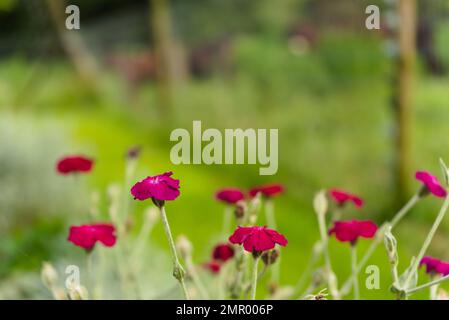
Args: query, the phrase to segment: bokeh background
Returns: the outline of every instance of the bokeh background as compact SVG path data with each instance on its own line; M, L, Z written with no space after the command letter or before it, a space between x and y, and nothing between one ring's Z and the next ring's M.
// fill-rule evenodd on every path
M182 196L167 207L174 235L185 234L194 244L194 258L199 263L207 261L221 227L223 206L212 197L217 189L228 186L245 188L269 182L282 182L287 190L275 203L279 231L287 236L290 245L283 250L281 285L294 285L306 267L313 243L319 238L312 202L314 193L321 188L339 187L357 193L367 201L363 210L346 209L345 218L373 219L379 223L390 217L418 186L412 175L416 169L427 169L439 175L438 157L449 160L449 2L442 0L399 1L331 0L131 0L127 1L109 0L0 0L0 298L50 298L39 277L42 261L52 261L62 273L66 264L77 264L83 253L66 241L69 225L83 222L94 201L103 220L108 220L108 193L113 185L123 186L126 150L137 145L143 147L135 180L172 169L181 181ZM275 176L259 176L258 165L173 165L170 161L170 132L177 127L191 129L193 120L201 120L204 128L279 128L279 170ZM402 270L418 250L441 203L440 199L430 197L420 203L397 229ZM167 282L173 285L163 229L158 224L152 232L141 282L147 298L164 298L162 289ZM56 175L55 162L63 155L79 153L95 157L94 172L78 179ZM370 262L381 267L381 290L361 290L364 298L391 298L388 289L391 279L384 251L381 245ZM335 270L342 281L349 275L349 251L346 245L330 241ZM449 260L449 222L446 218L428 253ZM81 12L81 29L74 31L64 30L65 8L69 3L78 5ZM365 9L370 3L381 7L381 30L367 30ZM138 232L143 212L150 203L132 203L133 231ZM401 1L416 11L416 22L398 9ZM400 46L401 33L410 45ZM107 298L118 298L111 289Z

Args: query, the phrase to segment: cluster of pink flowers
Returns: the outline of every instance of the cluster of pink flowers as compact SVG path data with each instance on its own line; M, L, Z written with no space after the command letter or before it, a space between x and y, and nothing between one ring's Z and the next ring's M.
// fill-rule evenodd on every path
M244 251L252 253L257 263L264 252L272 250L278 245L284 247L289 243L286 237L277 231L266 226L248 225L238 225L226 242L220 243L213 248L210 260L202 265L213 273L218 273L224 264L235 257L235 245L242 246ZM164 206L166 201L172 201L180 197L180 181L173 178L173 172L166 172L159 175L149 176L142 180L137 182L131 187L130 192L134 200L144 201L150 198L159 209L164 221L169 242L173 244L173 240L166 219ZM69 230L68 241L88 252L92 251L98 242L107 247L113 247L117 241L116 229L113 224L105 222L103 223L94 223L71 226ZM360 238L371 239L376 235L378 228L374 221L353 219L347 220L335 219L326 233L330 236L334 236L338 241L350 243L355 256L355 246ZM235 206L241 201L253 198L260 194L266 202L268 208L268 200L279 195L285 191L282 184L267 184L254 187L245 192L237 188L225 188L218 191L215 195L216 199L229 205ZM56 167L57 172L63 175L85 173L92 171L94 161L84 156L77 155L66 157L58 161ZM335 211L349 204L360 210L364 205L364 200L357 195L337 188L328 189L327 195L334 203ZM418 171L414 177L422 183L424 194L429 193L441 198L447 196L447 192L436 177L425 171ZM425 266L427 273L431 275L449 276L449 263L426 255L420 262L420 265ZM172 253L175 266L175 275L185 290L182 269L172 244ZM132 158L140 151L136 149L127 155ZM236 221L249 224L255 224L255 220L250 223L243 219ZM325 226L326 222L321 222L320 226ZM354 291L359 286L354 283ZM327 226L320 230L326 230Z
M71 226L69 230L69 235L67 240L77 246L82 248L88 252L92 251L98 241L107 247L113 247L116 243L117 239L115 226L110 223L93 223L91 224L85 224L78 226ZM91 171L93 167L94 161L87 157L80 155L74 155L72 156L67 156L57 161L56 168L57 172L63 175L83 173L87 173Z
M215 198L220 201L233 205L242 200L246 198L245 192L240 189L231 187L229 188L225 188L220 190L215 194ZM259 193L266 198L271 198L276 196L284 192L284 187L280 184L268 184L264 185L258 186L252 188L247 192L247 196L251 198L255 197Z

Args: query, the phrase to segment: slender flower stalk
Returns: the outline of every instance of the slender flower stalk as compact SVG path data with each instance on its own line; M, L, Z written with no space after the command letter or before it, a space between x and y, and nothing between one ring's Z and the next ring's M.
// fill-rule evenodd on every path
M255 300L256 298L256 292L258 276L258 265L260 258L260 256L258 256L254 258L254 261L252 275L252 280L250 298L251 300Z
M357 266L357 274L362 270L378 246L382 241L385 232L386 226L388 224L391 226L392 230L403 218L418 202L421 198L423 187L421 187L416 193L395 215L391 221L391 223L387 223L382 224L379 229L378 232L365 253L362 257L360 261ZM349 278L345 281L341 289L342 295L346 295L350 289L352 285L353 279L353 274L351 274Z
M189 300L189 295L186 287L184 279L185 275L185 272L179 260L174 242L171 231L166 214L164 205L160 205L159 207L161 218L169 245L173 261L173 275L179 282L181 286L185 299Z
M87 289L93 293L94 289L94 277L92 267L92 251L86 251L86 264L87 282Z
M417 270L419 266L420 262L424 256L437 230L443 219L449 206L449 195L446 195L445 200L431 229L428 234L419 252L417 257L414 261L411 268L409 273L404 283L406 289L411 280L413 275Z
M274 203L272 199L268 198L267 198L264 203L265 208L266 220L269 227L273 229L277 229L277 225L274 210ZM280 273L280 269L281 257L279 256L277 260L277 263L272 266L271 271L271 277L270 282L273 284L277 284L279 283Z
M359 300L360 298L359 285L358 281L357 262L357 253L356 246L355 244L351 244L351 263L353 279L354 300Z
M317 214L321 240L323 253L327 274L327 279L330 292L334 299L339 300L340 298L340 294L338 290L338 286L337 282L333 273L330 257L328 246L328 236L326 228L325 214L319 213Z

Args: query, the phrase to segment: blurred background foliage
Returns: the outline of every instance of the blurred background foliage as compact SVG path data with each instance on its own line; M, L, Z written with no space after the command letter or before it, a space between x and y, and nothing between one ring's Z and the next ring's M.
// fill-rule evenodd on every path
M286 194L275 201L279 228L291 242L283 252L281 284L294 284L306 266L312 245L319 237L311 202L314 193L321 188L340 187L361 195L367 202L362 211L348 209L344 218L371 218L379 223L392 216L396 208L393 164L395 155L394 133L395 125L391 104L396 44L392 41L389 23L394 25L393 1L271 0L146 1L91 0L55 1L0 0L0 173L0 298L41 298L50 296L38 281L41 261L52 260L63 271L64 264L76 264L82 254L65 240L69 223L81 224L91 205L91 191L98 192L101 219L108 219L107 189L113 182L121 185L124 178L124 153L132 146L141 145L143 150L135 180L171 169L181 181L182 197L167 206L174 234L186 234L195 245L195 258L199 264L207 260L221 226L222 206L214 201L213 194L218 188L229 186L248 188L256 184L278 181L286 185ZM449 159L449 98L447 69L449 65L449 4L443 0L422 0L418 2L417 62L414 87L410 161L412 170L426 169L439 174L438 158ZM258 176L258 166L237 165L172 165L169 158L171 130L180 127L191 129L192 120L201 120L205 128L279 128L279 170L276 176ZM430 198L418 205L397 231L404 268L421 243L442 201ZM148 263L144 281L147 299L157 297L153 289L163 283L160 276L168 266L162 227L158 226L151 237L153 245L141 258ZM95 158L95 169L88 177L62 177L55 174L54 165L59 156L82 152ZM50 9L55 3L63 8L69 3L78 5L81 12L81 30L62 32L54 25L58 18ZM382 268L381 290L362 290L362 296L368 298L386 298L390 277L384 252L381 247L371 261ZM335 268L342 281L349 273L349 253L343 245L330 241ZM364 25L366 5L374 3L381 7L382 30L367 30ZM446 220L429 253L449 260L447 247L449 224ZM147 203L134 203L133 208L134 231L138 232ZM169 13L168 26L158 18L166 8ZM409 184L412 191L418 187L410 173ZM153 264L155 255L161 263Z

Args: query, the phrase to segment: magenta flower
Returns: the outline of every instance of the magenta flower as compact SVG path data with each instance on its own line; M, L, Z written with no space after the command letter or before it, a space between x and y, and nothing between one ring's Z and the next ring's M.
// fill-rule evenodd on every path
M250 189L249 193L251 197L254 197L260 192L263 196L268 198L273 197L280 194L284 191L284 189L283 185L279 184L265 184L267 185L258 186L251 189Z
M444 276L449 275L449 263L443 261L429 256L426 256L421 259L420 264L421 265L425 265L426 269L426 273L433 275L440 274L438 275Z
M363 200L359 197L355 195L342 190L336 189L334 188L329 191L331 197L339 206L343 206L346 202L352 202L356 207L361 208L363 205Z
M220 190L215 194L215 198L218 200L222 201L229 204L236 204L236 203L244 198L244 194L243 193L240 189L234 188L226 188Z
M423 183L426 187L428 191L436 196L441 198L446 197L447 193L445 189L440 183L436 177L425 171L419 171L415 173L415 178Z
M72 242L75 245L83 248L88 251L92 250L98 241L107 247L111 247L115 245L116 241L115 227L111 224L103 223L94 224L77 226L71 226L69 232L68 241Z
M218 244L213 250L212 254L212 258L216 261L226 262L227 260L231 259L234 255L234 251L233 247L229 244Z
M273 249L277 243L282 246L286 246L288 242L286 238L281 234L274 230L266 227L255 226L251 227L241 227L239 226L229 238L229 241L234 244L239 244L243 245L244 249L249 252L261 252Z
M57 162L56 168L59 173L64 175L72 173L85 173L90 172L93 166L93 160L83 156L68 156L61 159Z
M374 237L377 231L377 225L371 221L367 221L352 220L348 221L335 221L333 227L328 231L329 235L335 234L337 240L341 242L350 242L351 244L355 244L359 237L370 238Z
M154 176L150 176L135 184L131 189L131 193L135 199L140 200L145 200L151 198L158 201L175 200L180 194L179 187L180 189L179 180L171 179L172 172L167 172L160 175Z

